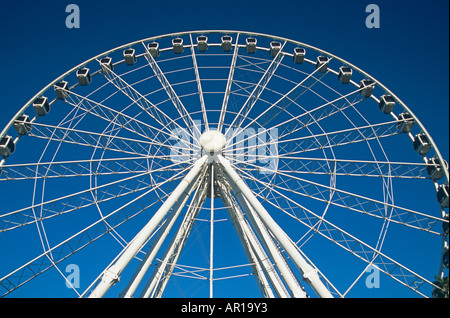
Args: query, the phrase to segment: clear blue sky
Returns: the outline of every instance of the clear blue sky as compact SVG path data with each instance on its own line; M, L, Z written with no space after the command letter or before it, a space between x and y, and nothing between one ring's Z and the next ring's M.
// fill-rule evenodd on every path
M230 1L136 1L96 0L50 1L44 0L29 2L8 1L0 5L0 34L1 40L0 59L3 63L0 73L0 127L2 128L21 107L43 87L67 70L91 57L114 47L143 38L180 31L211 29L221 29L251 31L276 35L307 43L332 53L349 61L367 72L391 89L420 119L434 139L445 159L449 159L449 2L444 0L419 1L353 0L294 1L290 0ZM66 29L65 24L65 7L71 3L78 4L81 12L81 29ZM366 16L365 9L368 3L375 3L381 8L381 29L368 29L365 25Z
M5 62L2 66L1 91L15 98L1 105L0 127L4 125L16 111L20 107L41 88L68 69L93 56L119 45L151 36L181 31L207 29L225 29L251 31L277 35L307 43L325 50L345 59L360 67L390 88L409 106L425 125L441 149L442 154L448 158L448 72L449 66L448 19L448 1L439 0L425 1L381 1L350 0L338 1L264 1L158 1L154 2L132 0L124 1L46 1L35 2L7 2L0 6L0 29L2 40L1 59ZM78 4L81 12L81 29L67 29L65 25L65 7L72 2ZM381 29L367 29L365 25L365 9L368 3L379 4L381 15Z

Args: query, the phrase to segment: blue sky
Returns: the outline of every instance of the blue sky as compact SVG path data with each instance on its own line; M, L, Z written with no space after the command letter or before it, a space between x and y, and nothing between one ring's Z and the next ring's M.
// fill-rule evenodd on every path
M448 157L448 58L449 54L448 33L448 2L439 0L427 1L358 1L260 1L191 1L151 2L130 0L125 2L115 1L74 1L10 2L2 4L0 26L2 41L1 57L5 62L2 68L3 77L1 90L15 96L14 100L1 106L3 113L0 119L0 125L4 125L15 112L22 105L41 88L68 69L93 56L119 45L151 36L189 30L214 29L244 30L277 35L307 43L325 50L343 58L360 67L390 88L406 103L423 122L440 148L444 157ZM67 29L65 25L65 7L72 2L79 4L81 15L81 29ZM367 29L365 25L365 7L371 3L378 3L381 14L381 29Z
M0 127L4 126L20 108L26 102L43 87L67 70L91 57L114 47L143 38L180 31L211 29L221 29L251 31L276 35L307 43L339 56L366 71L393 91L420 119L436 142L444 158L449 158L449 95L448 90L449 82L448 1L441 0L423 1L350 0L298 1L287 0L275 1L173 1L169 2L127 1L73 1L8 2L0 6L0 34L2 41L0 57L3 62L0 80L0 91L3 98L0 104ZM365 25L365 7L372 2L379 6L381 15L381 28L368 30ZM65 9L69 3L78 4L81 14L81 28L68 30L65 25L66 14Z

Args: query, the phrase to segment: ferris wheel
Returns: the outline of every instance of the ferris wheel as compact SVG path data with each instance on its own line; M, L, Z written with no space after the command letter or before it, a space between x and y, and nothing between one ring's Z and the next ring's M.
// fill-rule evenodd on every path
M271 35L240 31L212 30L161 35L123 45L94 57L67 71L32 97L5 126L0 135L0 184L2 207L0 214L0 294L4 296L155 297L367 297L375 296L438 297L448 292L448 210L449 204L448 165L420 120L394 93L363 70L334 55L304 43Z

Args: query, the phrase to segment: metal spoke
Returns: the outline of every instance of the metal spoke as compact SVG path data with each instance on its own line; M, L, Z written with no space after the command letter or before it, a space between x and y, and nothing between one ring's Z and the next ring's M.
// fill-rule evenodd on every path
M13 181L34 179L51 178L82 177L89 176L94 172L96 176L123 174L139 174L148 171L148 160L159 160L164 161L170 165L172 164L166 162L170 160L165 154L155 155L137 157L130 157L86 160L63 161L53 162L28 163L24 164L6 165L2 166L2 174L0 177L0 181ZM178 171L180 168L166 166L166 171Z
M121 125L125 129L136 135L157 142L159 139L158 135L166 135L168 139L172 135L163 129L160 129L129 115L125 114L123 110L119 111L105 105L101 102L99 102L71 91L69 97L64 102L77 109L79 108L87 113L104 120L108 123L115 121ZM130 106L136 103L133 99L133 102Z
M263 116L270 118L267 122L263 117L263 121L266 125L282 111L284 111L288 106L294 102L313 87L326 73L323 73L316 77L316 73L320 70L318 68L310 74L293 88L274 103L262 112L254 119L247 124L243 129L247 128L258 120ZM337 100L318 107L314 112L339 100L338 98ZM296 120L300 117L304 116L307 114L311 116L311 112L308 112L290 120L287 122L291 122L292 120ZM275 113L269 113L269 111L275 111ZM274 110L274 108L278 108L280 110ZM286 122L284 125L288 124Z
M361 91L358 89L346 95L337 98L308 111L306 110L299 115L293 116L282 122L271 126L272 129L277 128L277 129L281 128L284 130L279 134L283 137L296 133L302 129L307 127L312 124L317 123L322 120L341 112L346 109L359 103L364 100L358 95L351 103L347 98ZM255 122L266 113L266 111L278 104L280 101L284 101L290 93L289 92L266 110L259 115L248 124L244 129L248 128L251 124ZM266 116L271 120L276 117L276 115ZM263 133L262 131L255 134L256 138ZM287 107L283 106L279 110L281 111ZM336 104L342 100L344 100L340 105ZM231 143L227 147L231 147L235 144ZM244 138L243 142L249 139L248 137ZM263 121L266 126L269 122ZM291 103L296 102L293 99Z
M265 71L263 75L258 82L240 110L239 111L235 118L231 123L229 128L225 133L226 136L229 129L234 126L241 127L241 125L253 108L253 107L261 95L280 64L284 57L285 56L281 53L286 42L282 44L282 45L280 50Z
M174 128L184 129L172 119L165 113L148 100L148 98L144 96L132 86L127 82L119 75L112 71L105 75L105 76L114 86L126 96L135 104L139 106L139 107L159 124L162 130L167 130L167 134L171 132L167 128L176 129Z
M284 173L301 174L323 174L328 175L333 174L345 176L372 177L385 177L415 179L427 179L431 178L427 174L427 169L430 165L422 163L413 163L393 162L343 159L296 157L289 154L280 154L276 156L258 156L267 159L271 159L275 158L280 159L277 171ZM255 167L249 167L249 169L255 169Z
M299 154L305 152L310 152L338 146L343 146L360 142L370 141L370 140L393 136L401 133L397 128L397 122L394 121L385 123L348 129L321 134L317 134L310 136L287 139L280 139L284 136L278 136L278 139L270 142L266 142L263 144L269 146L272 144L278 144L280 156L286 155L289 156ZM250 152L258 147L261 147L261 144L246 146L244 147ZM235 151L243 150L244 146L236 144L230 145L231 146L236 146L232 149ZM245 141L245 137L244 140L238 140L241 145Z
M200 102L203 118L206 130L209 130L209 125L208 121L206 108L204 100L202 86L200 77L199 73L199 69L197 64L197 60L196 56L192 36L190 33L191 48L191 52L194 68L197 84L198 91Z
M339 189L334 188L324 185L286 173L278 171L274 172L281 177L289 177L289 188L286 181L280 181L280 184L270 184L259 180L249 173L240 168L239 170L242 174L256 182L262 183L266 186L271 186L272 189L276 188L320 201L325 202L329 202L333 205L381 219L385 219L389 218L389 221L437 235L442 234L432 229L439 222L445 222L442 218L437 217L389 203L384 202ZM386 213L387 209L393 214L388 217ZM335 200L330 200L331 191Z
M146 210L165 198L166 196L153 200L148 198L148 194L155 191L163 184L177 178L173 177L153 187L114 211L96 221L85 228L54 246L35 258L0 279L0 284L6 291L5 295L16 289L40 275L52 267L95 241L140 213ZM49 257L50 253L53 255L52 260L49 265ZM136 211L135 202L140 210ZM109 227L104 225L109 223Z
M171 100L175 108L178 112L186 126L186 128L190 131L190 135L195 139L196 139L200 136L200 132L198 128L195 124L192 118L181 101L170 83L148 50L148 48L143 44L147 53L145 56L149 65L157 77L167 94Z
M281 196L291 204L296 206L309 214L311 219L317 220L312 224L320 224L321 229L317 228L313 226L312 230L317 233L326 238L367 263L376 265L378 269L395 280L411 289L422 296L426 296L417 290L425 284L436 287L432 282L421 276L405 266L372 247L370 245L348 233L334 224L307 209L275 189L272 189L273 192ZM297 221L308 227L312 226L294 215L289 215ZM278 205L266 200L270 204L281 211L286 213L284 209ZM265 199L262 195L256 195L262 199Z
M180 150L190 150L189 148L174 146L167 144L163 144L159 142L154 142L125 137L121 137L116 135L107 135L90 131L62 127L58 127L44 124L34 124L33 132L28 135L30 136L58 142L58 141L100 149L109 150L116 152L141 156L145 156L148 152L150 146L161 146L168 149L174 147Z
M238 54L238 50L239 32L236 36L236 41L234 47L233 55L229 73L226 87L222 104L219 121L217 130L222 132L223 124L225 119L225 115L227 110L228 104L234 77L234 73L236 68L236 63Z
M152 171L147 171L130 177L122 178L116 181L94 187L81 191L39 203L0 215L1 226L0 233L9 230L57 216L84 208L120 197L132 194L138 191L143 191L156 186L158 187L167 181L166 177L162 173L159 177L157 173L154 177L157 183L148 181L148 174L154 172L164 172L166 167ZM34 217L34 211L39 208L40 214L39 218ZM92 195L97 198L94 200Z

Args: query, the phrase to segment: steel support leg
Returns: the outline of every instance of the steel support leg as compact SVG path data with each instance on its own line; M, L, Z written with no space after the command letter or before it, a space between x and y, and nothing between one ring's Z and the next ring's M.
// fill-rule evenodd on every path
M241 193L257 213L265 225L271 232L285 250L301 272L303 277L319 296L325 298L331 298L333 297L321 280L315 269L305 260L299 252L297 247L277 223L272 218L247 185L239 176L232 167L228 160L221 155L217 155L216 160L222 165L225 174L233 189L236 190L235 194L237 197L239 193Z
M207 195L208 187L206 182L203 182L197 191L193 200L177 232L168 246L159 265L154 271L144 288L140 296L143 298L153 297L157 298L161 297L177 262L180 254L190 233L201 207L204 203Z
M273 292L267 279L268 278L273 287L277 296L281 298L286 298L291 297L284 286L269 258L260 244L254 232L246 220L235 199L231 195L226 186L222 184L219 188L222 200L228 212L240 239L250 264L252 264L252 271L264 296L268 298L273 298L274 296Z
M186 176L175 189L151 219L126 247L121 255L114 264L107 269L105 271L101 281L90 295L89 298L96 298L103 297L106 292L118 281L123 270L139 251L151 235L159 224L174 205L175 203L186 195L197 179L199 174L206 162L207 156L204 156L195 162L193 167Z
M286 260L275 243L266 227L240 191L235 187L233 190L235 193L238 200L245 211L250 221L270 255L276 266L280 272L287 286L295 298L306 298L307 296L298 280L287 263Z
M214 190L214 164L211 164L210 169L210 195L211 207L210 211L211 215L210 220L210 265L209 263L210 269L209 267L210 273L209 279L210 285L210 290L209 297L213 299L213 288L214 260L214 195L215 197Z
M129 298L133 297L135 291L153 261L160 248L170 231L173 225L177 219L180 213L194 189L192 185L188 191L188 194L184 193L172 208L172 211L165 222L165 223L159 231L157 237L153 239L153 241L139 267L136 271L133 277L128 285L125 289L120 296L125 298Z

